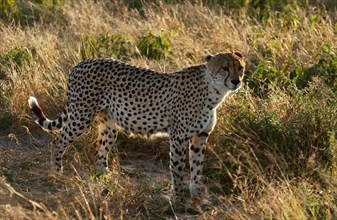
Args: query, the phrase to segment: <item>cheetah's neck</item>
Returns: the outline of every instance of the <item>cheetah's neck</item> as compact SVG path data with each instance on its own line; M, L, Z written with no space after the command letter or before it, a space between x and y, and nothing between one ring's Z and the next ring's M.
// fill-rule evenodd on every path
M231 90L227 88L224 84L224 82L220 83L218 82L220 81L214 81L214 80L206 70L206 79L208 83L208 87L210 106L211 104L212 109L216 109L225 99L231 92Z

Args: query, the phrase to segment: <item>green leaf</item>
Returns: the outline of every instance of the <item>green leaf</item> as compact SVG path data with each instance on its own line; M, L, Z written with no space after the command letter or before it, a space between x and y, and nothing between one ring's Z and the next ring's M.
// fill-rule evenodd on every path
M327 44L323 44L321 48L323 52L328 53L329 51L329 46Z

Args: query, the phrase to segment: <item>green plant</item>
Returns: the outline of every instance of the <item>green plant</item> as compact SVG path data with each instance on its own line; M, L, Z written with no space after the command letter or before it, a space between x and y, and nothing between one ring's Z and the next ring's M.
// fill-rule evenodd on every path
M312 81L316 78L323 80L324 84L336 91L337 87L337 48L331 45L323 44L320 51L315 55L320 58L317 63L307 68L304 63L297 58L288 55L286 62L281 67L277 67L275 61L267 59L260 61L250 72L248 69L246 79L249 88L257 95L264 98L268 93L268 86L275 85L291 93L297 89L306 89Z
M0 0L0 19L1 19L7 22L15 21L16 23L20 23L23 25L27 25L33 22L44 20L42 21L50 21L57 15L63 14L61 9L64 4L64 0L30 0L26 1L18 0L17 1L11 0ZM65 22L64 18L62 22Z
M130 35L124 34L112 34L114 35L106 34L101 34L95 38L91 36L87 36L83 37L81 43L80 52L82 59L85 59L101 57L115 57L119 59L126 59L131 54L132 50L132 43L133 41Z
M253 72L247 71L246 75L246 79L248 86L252 89L254 93L260 96L264 96L268 94L268 88L271 84L275 84L278 80L281 80L279 71L275 68L273 62L267 59L266 59L257 64L257 66L251 71Z
M7 111L11 103L12 99L11 93L7 90L3 90L3 85L5 88L5 81L11 80L10 76L11 72L10 71L14 69L19 71L19 68L30 63L32 59L36 52L34 48L30 49L23 47L18 47L13 48L6 52L0 58L0 125L5 125L1 127L5 127L12 124L12 113Z
M158 36L151 34L153 33L148 33L148 34L140 38L137 44L137 47L141 55L142 55L150 59L158 60L164 58L167 54L169 52L170 48L171 45L169 40L164 36Z
M1 78L0 81L0 126L4 129L11 125L12 125L13 121L12 115L7 111L5 110L8 109L8 105L10 104L11 98L8 92L4 91L2 91L1 84Z
M12 19L17 19L19 13L17 5L16 5L14 0L0 0L0 19L7 21L10 21Z
M42 5L47 5L60 6L64 5L65 1L66 0L30 0L34 3Z
M141 10L143 6L144 2L143 0L127 0L123 2L127 5L128 8L133 9Z
M5 68L7 68L13 65L15 69L31 62L32 59L36 52L35 48L29 49L25 47L14 47L14 48L6 52L0 59L0 80L6 78L7 74Z
M268 177L279 177L285 174L290 178L308 178L316 174L312 167L320 167L326 173L337 173L335 160L337 147L334 135L337 127L337 98L335 93L321 81L312 81L306 88L291 95L286 94L280 89L274 86L267 97L263 99L247 96L229 107L226 111L231 113L225 117L224 133L221 144L217 145L217 151L220 155L223 168L215 171L209 171L209 178L216 178L223 183L223 191L230 189L238 194L243 188L237 188L236 183L245 175L251 182L249 186L258 186L259 176L268 173ZM217 119L221 121L221 116Z
M312 81L315 76L323 80L326 86L328 86L336 91L337 87L337 48L326 44L323 44L320 51L317 56L321 57L318 62L310 67L307 68L302 65L298 65L290 74L290 78L293 79L297 86L297 87L301 89L307 87L308 83Z
M323 78L325 83L336 91L337 89L337 47L326 44L323 44L321 49L322 49L320 54L321 58L317 64L320 68L319 69L319 73L322 78Z
M31 52L28 48L24 47L16 47L6 52L1 58L0 63L3 65L7 65L11 63L13 63L19 66L23 65L24 64L29 63L32 57L31 55L32 53L35 54L35 49L32 49Z

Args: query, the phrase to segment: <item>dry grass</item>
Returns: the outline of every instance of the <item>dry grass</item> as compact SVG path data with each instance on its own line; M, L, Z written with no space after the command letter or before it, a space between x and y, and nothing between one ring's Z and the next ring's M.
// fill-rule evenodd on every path
M328 12L321 9L293 7L282 13L275 13L263 21L249 15L248 9L244 8L233 11L225 7L207 7L200 4L182 3L177 4L147 3L139 10L129 9L119 1L88 1L81 0L68 2L28 24L0 21L0 128L0 219L158 219L173 218L218 219L334 219L337 213L336 142L337 107L335 90L327 88L320 76L310 82L310 86L302 90L293 87L286 79L298 66L309 68L320 63L322 45L335 45L337 41L336 11ZM182 211L174 210L165 197L169 194L168 147L167 139L146 140L121 135L111 166L114 171L109 176L94 178L94 166L95 125L68 149L65 158L65 175L50 174L48 170L51 136L44 134L33 122L26 102L30 94L36 96L48 115L55 117L63 110L67 77L71 67L83 59L83 39L89 36L94 40L102 35L129 35L129 52L121 58L133 64L167 72L202 62L205 54L231 50L239 50L246 56L248 84L238 93L229 98L219 111L217 127L209 141L205 171L205 181L213 204L205 209ZM138 40L150 33L168 39L170 43L168 52L159 60L151 59L140 53L137 47ZM263 96L247 86L262 72L272 73L274 69L280 81L271 81L266 87ZM25 58L15 59L4 59L17 50ZM99 46L86 53L98 54Z

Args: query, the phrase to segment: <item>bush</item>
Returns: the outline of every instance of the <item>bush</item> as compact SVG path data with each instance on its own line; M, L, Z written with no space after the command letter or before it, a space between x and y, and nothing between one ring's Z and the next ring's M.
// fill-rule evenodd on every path
M25 65L29 64L32 60L36 52L35 48L30 48L22 47L18 46L11 49L4 53L0 58L0 126L5 127L12 124L12 112L8 111L10 105L12 101L12 93L8 90L2 88L6 86L8 81L13 81L10 76L13 73L9 72L15 70L20 73L20 68Z
M267 59L260 61L251 71L247 71L247 75L246 79L248 87L253 90L254 94L260 97L267 97L269 92L268 87L275 85L287 92L292 93L297 90L302 90L304 89L317 78L323 81L324 84L335 91L337 90L337 48L331 45L323 44L320 51L316 55L319 59L317 63L309 67L305 67L305 64L297 58L288 56L287 61L282 67L278 67L275 61Z
M319 53L317 57L320 57L319 61L315 64L308 68L304 67L300 62L300 65L296 67L296 69L290 73L290 77L295 83L298 88L302 89L306 87L316 77L320 78L325 84L331 88L336 91L337 87L337 48L329 45L323 44Z
M19 15L18 7L17 6L14 1L15 0L0 0L0 19L3 20L7 22L13 19L17 20Z
M19 23L23 25L28 25L41 20L46 21L50 21L55 19L55 13L60 18L61 18L63 22L66 22L61 15L61 8L64 4L64 0L30 0L26 1L18 0L17 1L11 0L0 0L0 19L8 23L12 21Z
M141 10L142 9L144 5L144 1L142 0L124 0L124 2L127 6L128 8L133 9Z
M9 63L14 63L19 66L20 66L26 63L29 63L32 57L31 56L31 52L28 48L22 47L16 47L10 50L1 57L1 64L6 65L11 64ZM35 55L35 49L32 49L32 50Z
M119 59L127 60L131 57L135 55L139 54L148 58L149 59L159 60L160 59L165 58L170 50L170 42L166 37L162 36L156 36L151 33L139 38L137 41L137 46L134 46L134 41L131 35L123 34L115 34L111 35L108 33L103 33L96 37L90 36L86 36L82 38L80 49L81 59L89 59L103 57L113 57ZM137 52L135 50L137 47Z
M263 176L274 179L285 175L289 178L309 178L324 174L323 172L336 174L337 140L337 94L328 87L321 81L309 82L309 86L290 95L277 88L273 88L265 99L261 99L248 95L244 97L240 97L238 101L219 113L218 121L225 124L219 125L226 130L215 135L217 141L221 140L216 150L219 154L222 168L217 172L212 171L210 177L219 179L223 184L223 190L231 189L238 194L242 189L235 184L242 178L246 178L250 180L249 186L260 187L256 183ZM321 169L321 173L316 172Z
M137 44L137 47L141 55L142 55L150 59L158 60L163 58L166 57L167 53L169 52L170 48L171 45L169 40L164 36L158 36L154 35L150 33L140 38Z
M122 34L117 34L111 35L106 33L102 34L95 38L91 36L87 36L83 37L80 49L80 52L82 59L90 59L100 57L114 57L120 59L127 59L132 52L132 43L133 41L130 35Z
M35 48L29 49L25 47L16 47L8 51L1 57L0 62L0 80L6 78L6 72L4 69L9 67L13 65L15 69L29 63L32 59L32 56L36 54L36 52Z

